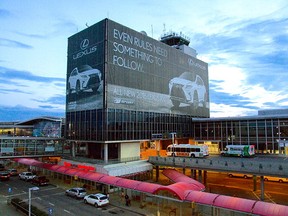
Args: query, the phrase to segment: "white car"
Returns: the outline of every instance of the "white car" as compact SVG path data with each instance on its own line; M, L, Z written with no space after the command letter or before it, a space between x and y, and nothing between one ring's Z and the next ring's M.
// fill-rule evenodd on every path
M207 107L208 97L206 88L202 79L199 75L196 75L190 72L184 72L178 77L176 77L170 80L169 85L169 92L170 98L174 107L179 107L180 103L184 103L193 105L193 108L196 109L201 106L205 108Z
M267 181L271 181L283 183L286 182L287 183L288 182L288 178L275 177L269 176L264 176L264 180Z
M65 191L65 195L70 196L76 198L82 198L86 196L86 190L83 188L73 188L69 189Z
M27 181L31 180L35 177L37 176L31 172L23 172L19 174L19 179Z
M84 197L84 203L87 204L87 203L95 206L96 208L100 206L104 206L109 204L109 200L107 196L108 195L100 194L102 193L99 193L95 194L91 194Z
M245 178L245 179L249 178L253 178L253 175L246 174L236 173L228 173L228 175L230 178L234 177Z
M91 90L92 88L93 93L97 91L101 84L101 74L100 70L96 69L93 69L91 66L87 65L82 65L82 66L74 68L71 73L68 79L67 89L67 93L70 94L74 91L77 95L78 94L86 90Z

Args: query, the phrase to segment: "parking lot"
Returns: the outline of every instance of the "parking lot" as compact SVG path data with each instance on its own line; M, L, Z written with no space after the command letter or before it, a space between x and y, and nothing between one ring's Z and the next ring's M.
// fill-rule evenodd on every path
M39 190L35 191L31 191L31 204L44 211L49 215L61 216L86 215L123 215L130 216L142 215L142 214L135 212L131 207L131 211L124 208L124 202L119 204L119 200L114 200L118 203L118 207L112 203L111 203L102 207L97 207L84 203L83 199L77 199L73 197L65 195L66 189L52 182L51 184L39 187ZM2 207L5 200L10 200L14 198L19 198L24 202L28 203L29 195L29 188L36 187L28 181L21 180L16 176L10 178L10 180L1 182L0 187L0 191ZM10 206L6 206L6 208L15 208ZM4 208L1 212L5 213ZM113 197L109 198L113 200ZM123 205L123 208L120 206Z

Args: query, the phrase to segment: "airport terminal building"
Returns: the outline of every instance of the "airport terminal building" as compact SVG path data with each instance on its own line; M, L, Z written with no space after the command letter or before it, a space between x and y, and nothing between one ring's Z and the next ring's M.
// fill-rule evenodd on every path
M21 122L0 122L0 155L25 155L43 153L70 154L74 157L79 156L107 161L127 161L140 159L141 150L145 149L164 150L171 143L207 144L211 153L218 153L228 144L246 144L255 145L256 153L288 154L288 109L278 110L260 110L258 116L210 118L208 72L208 64L198 59L196 51L189 46L189 39L183 35L170 32L163 34L159 41L147 36L146 32L138 32L108 19L105 19L68 38L66 113L65 118L41 117ZM48 133L48 129L57 127L57 133L52 135Z
M161 138L169 138L170 133L177 134L178 138L188 139L192 137L192 118L209 118L209 104L208 64L196 58L196 51L188 46L190 41L184 36L173 33L166 33L159 41L147 36L146 32L138 32L108 19L105 19L68 38L67 81L66 110L66 139L75 154L82 154L90 158L100 159L106 161L113 159L122 161L128 159L139 158L141 145L146 145L145 142L151 140L155 134Z
M288 109L274 109L269 110L259 110L257 116L234 117L212 118L193 118L193 136L197 143L202 144L215 145L217 150L223 150L226 145L232 144L255 145L255 152L258 154L271 154L288 155Z

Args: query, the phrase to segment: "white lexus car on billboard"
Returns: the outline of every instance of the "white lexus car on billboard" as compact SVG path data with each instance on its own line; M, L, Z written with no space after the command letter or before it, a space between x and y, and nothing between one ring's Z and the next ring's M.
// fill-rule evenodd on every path
M205 108L207 105L207 91L203 81L201 77L190 72L184 72L178 77L176 77L170 80L169 85L169 93L171 101L174 107L179 107L181 103L191 104L192 105L194 109L196 109L201 106Z
M82 66L74 68L71 73L68 80L67 93L70 94L74 92L78 94L86 90L88 90L92 89L93 93L97 91L101 83L101 74L100 70L96 69L93 69L91 66L87 65L82 65Z

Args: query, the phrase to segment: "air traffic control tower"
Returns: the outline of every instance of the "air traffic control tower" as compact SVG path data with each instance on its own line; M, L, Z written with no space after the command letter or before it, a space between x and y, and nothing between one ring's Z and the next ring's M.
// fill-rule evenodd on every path
M189 46L190 42L190 38L181 33L179 34L171 31L166 33L165 33L161 36L160 41L166 44L182 51L186 54L187 54L196 58L197 57L197 53L196 50L190 47Z

